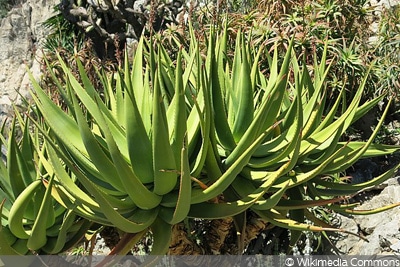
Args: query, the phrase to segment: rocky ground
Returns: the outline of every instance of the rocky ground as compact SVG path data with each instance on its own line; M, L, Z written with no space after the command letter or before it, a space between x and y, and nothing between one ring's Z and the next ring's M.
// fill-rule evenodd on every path
M336 246L337 250L330 248L326 253L353 255L365 255L388 254L400 254L400 206L377 214L363 216L358 215L348 216L344 216L339 214L335 215L339 223L339 227L348 231L359 234L363 239L353 235L340 233L336 235L332 235L332 239ZM365 193L363 197L368 199L361 205L357 209L361 210L367 210L374 209L391 204L400 202L400 176L396 176L388 180L384 183L373 190Z

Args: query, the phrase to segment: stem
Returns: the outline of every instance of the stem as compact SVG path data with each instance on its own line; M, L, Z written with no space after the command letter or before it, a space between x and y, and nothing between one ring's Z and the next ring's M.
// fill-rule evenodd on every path
M224 253L221 253L221 249L222 249L226 239L230 232L233 226L233 218L229 217L228 218L212 220L209 225L205 239L205 243L207 244L212 255L219 255Z
M187 230L185 227L184 223L178 223L172 227L172 235L170 247L168 253L168 255L200 255L204 254L204 251L199 247L197 243L188 236Z

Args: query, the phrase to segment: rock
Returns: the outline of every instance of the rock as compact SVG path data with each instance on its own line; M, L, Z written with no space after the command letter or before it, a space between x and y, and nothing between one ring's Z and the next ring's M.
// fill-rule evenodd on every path
M110 253L110 249L107 247L105 242L103 238L102 239L100 235L97 235L96 238L95 246L94 251L94 255L108 255Z
M44 21L53 15L53 6L57 4L58 0L34 0L26 2L19 6L15 7L1 20L0 29L0 74L0 99L4 102L10 102L18 104L20 100L20 94L27 97L30 84L27 74L27 68L29 68L34 72L34 77L39 78L39 64L37 59L41 54L36 52L41 50L40 44L47 33L45 28L41 25ZM4 117L10 110L0 103L0 122L4 120Z
M6 95L4 95L0 97L0 117L10 116L12 108L12 103L8 96Z
M389 8L397 5L400 4L400 0L371 0L370 2L371 6L375 7L379 9L383 8L381 7Z
M340 251L338 252L344 252L348 253L355 245L360 239L360 238L354 235L343 233L336 235L335 237L331 236L332 240L335 244L336 248ZM358 226L354 219L349 217L338 214L335 215L340 224L340 228L344 229L349 232L354 233L358 233ZM334 251L329 251L335 254L337 253ZM327 251L324 252L327 253Z
M374 178L374 174L379 170L378 165L370 159L366 158L368 159L362 159L355 163L352 167L354 170L353 172L349 171L349 174L352 178L351 183L356 184L366 182Z
M399 239L395 239L390 246L390 249L397 253L400 253L400 241Z
M335 243L338 250L342 253L349 255L371 255L400 252L399 234L400 224L400 206L380 213L369 215L355 215L351 217L347 217L342 215L337 215L340 221L340 228L353 233L357 233L365 237L368 241L362 239L353 235L345 234L340 234L338 239ZM357 210L369 210L378 208L400 202L400 192L399 177L389 179L385 183L385 187L379 195L373 197L358 207ZM338 252L330 251L335 254Z

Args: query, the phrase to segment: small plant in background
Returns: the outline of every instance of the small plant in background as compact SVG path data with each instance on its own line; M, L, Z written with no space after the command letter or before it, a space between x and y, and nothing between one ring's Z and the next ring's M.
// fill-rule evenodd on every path
M10 9L10 5L8 1L9 0L1 0L0 3L0 19L1 19L6 16L6 15Z
M47 55L58 52L61 50L69 51L72 55L76 51L78 51L82 48L85 37L78 27L68 21L64 18L60 12L58 4L53 9L55 15L46 20L43 24L44 27L50 31L45 40L43 46Z
M386 90L390 90L391 93L398 98L399 96L400 85L399 81L400 69L398 65L400 58L400 23L399 19L400 15L400 5L395 6L387 8L383 7L376 35L376 40L372 45L375 49L371 51L375 59L376 57L376 68L374 72L377 80L377 84L375 94L377 95Z
M75 247L71 250L69 254L73 256L79 256L84 255L88 252L87 251L84 246L79 246Z
M0 0L0 19L4 18L10 10L14 7L19 7L25 1L17 0Z
M4 18L7 14L9 10L10 11L13 5L12 1L8 0L0 0L0 19Z

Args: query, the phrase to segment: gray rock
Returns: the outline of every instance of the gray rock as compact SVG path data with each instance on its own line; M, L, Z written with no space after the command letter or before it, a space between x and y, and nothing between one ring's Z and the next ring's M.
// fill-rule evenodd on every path
M345 233L340 233L336 238L331 240L337 240L334 242L337 249L341 252L347 253L359 242L360 238L354 235L349 234ZM346 230L347 231L353 233L358 233L358 226L354 219L349 217L338 214L336 214L336 216L340 224L339 227Z
M351 217L347 217L342 215L337 215L340 221L340 228L353 233L357 233L365 237L368 241L362 239L353 235L345 234L341 234L339 239L335 243L338 250L342 253L349 255L373 255L400 252L400 245L399 241L400 235L399 231L400 227L400 207L397 207L380 213L369 215L355 215ZM367 201L358 207L357 210L370 210L393 204L400 202L400 186L397 177L385 181L385 187L380 194Z
M390 245L390 249L397 253L400 253L400 240L398 239L393 239L395 240L391 242L392 244Z
M14 103L18 104L20 101L20 95L27 96L30 83L27 74L27 68L31 69L35 78L40 78L40 70L38 60L40 54L35 51L41 51L40 43L47 33L42 24L48 18L53 15L53 6L57 4L58 0L34 0L25 2L21 5L13 8L1 21L0 26L0 90L0 122L4 120L4 117L8 114L10 110L4 103L5 95L10 103Z

